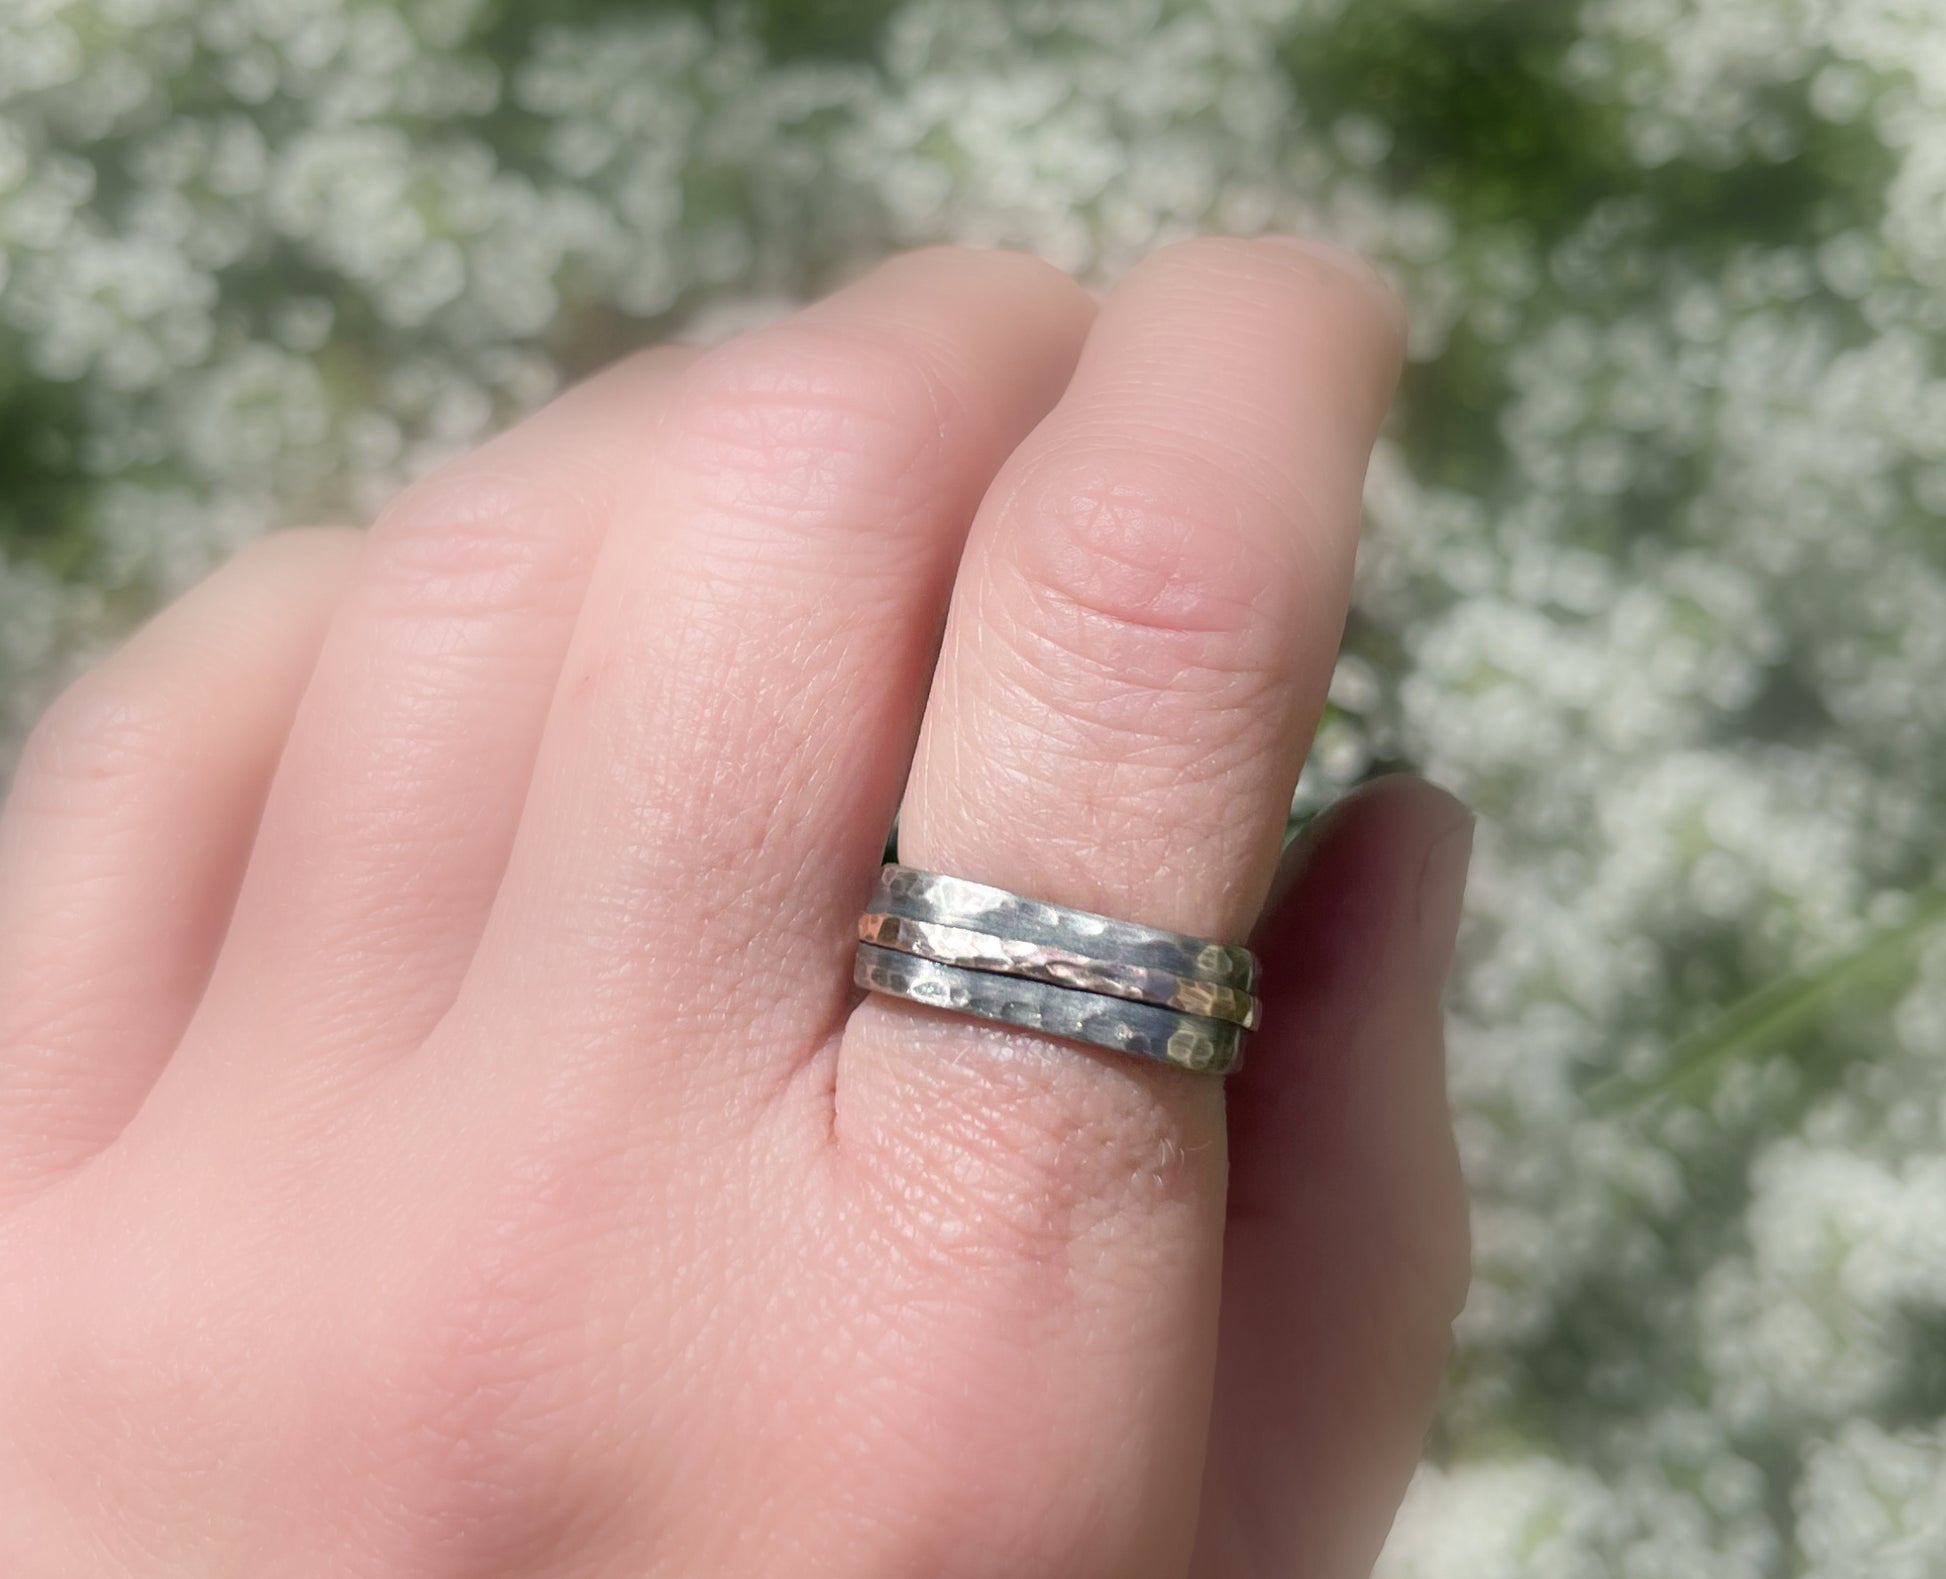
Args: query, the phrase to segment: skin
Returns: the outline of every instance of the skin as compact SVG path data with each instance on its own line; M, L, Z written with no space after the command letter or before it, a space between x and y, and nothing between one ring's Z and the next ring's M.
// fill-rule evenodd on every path
M0 829L0 1571L15 1579L91 1576L870 1576L1277 1579L1368 1570L1420 1445L1467 1273L1463 1204L1444 1100L1439 1010L1471 823L1442 792L1402 779L1360 791L1278 860L1285 813L1345 619L1362 475L1402 354L1398 305L1356 259L1302 243L1200 240L1156 252L1102 300L1025 256L940 249L899 258L789 320L709 351L661 349L623 363L401 497L369 531L287 532L248 549L60 699L29 745ZM1227 1083L853 991L851 932L900 801L903 860L1205 936L1256 937L1269 986L1250 1065Z

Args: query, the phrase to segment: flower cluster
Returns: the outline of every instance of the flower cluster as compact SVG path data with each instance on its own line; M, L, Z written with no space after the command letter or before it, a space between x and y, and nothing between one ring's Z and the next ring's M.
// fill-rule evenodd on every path
M1475 1202L1476 1272L1446 1413L1384 1562L1391 1577L1934 1574L1946 1560L1946 941L1937 810L1946 792L1946 14L1910 0L905 0L849 38L792 39L785 8L580 7L558 22L473 0L13 0L0 18L0 753L56 682L134 616L256 531L302 516L364 516L394 487L632 343L730 328L891 247L942 239L1023 246L1100 281L1161 240L1201 230L1322 232L1373 254L1412 303L1414 370L1372 473L1356 614L1298 811L1391 764L1416 766L1481 809L1472 913L1454 993L1451 1088Z

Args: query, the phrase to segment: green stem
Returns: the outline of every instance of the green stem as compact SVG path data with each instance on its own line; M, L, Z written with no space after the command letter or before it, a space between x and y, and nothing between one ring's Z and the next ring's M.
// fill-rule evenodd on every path
M1587 1101L1592 1110L1603 1113L1639 1107L1692 1086L1720 1066L1783 1039L1800 1028L1826 1001L1850 985L1899 960L1923 934L1946 918L1946 891L1925 896L1909 918L1812 973L1775 978L1722 1011L1712 1022L1675 1043L1664 1071L1644 1083L1619 1074L1608 1076L1589 1089Z

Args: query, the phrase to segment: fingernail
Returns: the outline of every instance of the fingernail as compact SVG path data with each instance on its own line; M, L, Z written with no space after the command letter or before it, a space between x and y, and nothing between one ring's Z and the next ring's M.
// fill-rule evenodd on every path
M1470 814L1457 825L1435 838L1424 859L1419 880L1419 920L1424 967L1429 977L1442 992L1450 971L1462 912L1474 830L1474 820Z

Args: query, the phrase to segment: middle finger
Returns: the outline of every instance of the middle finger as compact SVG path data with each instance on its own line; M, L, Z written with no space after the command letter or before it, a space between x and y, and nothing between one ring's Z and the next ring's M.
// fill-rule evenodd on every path
M566 1031L596 1059L611 1036L619 1049L639 1049L644 1025L722 1024L721 1006L735 997L742 1043L779 1049L776 1074L787 1077L804 1050L837 1030L849 1006L849 924L868 887L902 786L962 535L993 472L1063 389L1093 311L1089 296L1065 274L1020 254L941 249L902 257L793 318L710 351L685 374L647 470L649 533L609 539L560 685L515 851L474 971L493 1012L508 999L527 1006L551 1037ZM737 1058L711 1064L735 1079Z

